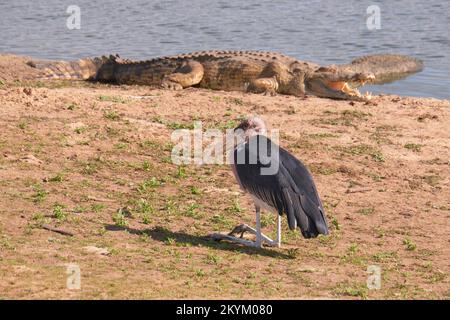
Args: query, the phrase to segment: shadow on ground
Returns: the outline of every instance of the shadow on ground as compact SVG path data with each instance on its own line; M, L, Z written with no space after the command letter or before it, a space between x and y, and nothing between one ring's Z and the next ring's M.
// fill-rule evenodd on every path
M173 232L163 227L157 226L151 229L146 229L142 230L126 227L119 227L115 225L106 224L104 228L108 231L125 231L135 235L141 235L145 234L154 240L162 242L166 242L173 238L174 243L196 246L201 246L230 251L244 253L250 255L258 255L283 259L293 259L292 255L286 254L282 252L276 251L278 249L272 249L260 248L260 249L242 246L243 245L222 241L220 242L213 240L206 236L198 236L181 232Z

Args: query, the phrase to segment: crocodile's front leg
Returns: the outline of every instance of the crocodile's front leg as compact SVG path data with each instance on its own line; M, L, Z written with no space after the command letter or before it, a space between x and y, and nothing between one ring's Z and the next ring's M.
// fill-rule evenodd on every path
M268 78L259 78L254 80L250 82L247 88L247 92L257 93L261 93L271 95L276 95L277 91L278 91L279 85L277 80L275 76Z
M183 63L180 67L175 70L175 72L169 75L165 76L162 82L162 87L167 89L178 90L192 86L200 83L203 77L204 73L204 69L201 63L192 60L188 60Z

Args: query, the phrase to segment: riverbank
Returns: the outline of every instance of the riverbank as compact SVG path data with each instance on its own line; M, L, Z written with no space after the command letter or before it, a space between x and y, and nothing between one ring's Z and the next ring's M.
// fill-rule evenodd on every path
M312 97L305 99L287 96L272 97L246 93L211 91L192 88L181 91L167 91L139 86L116 86L76 82L28 82L25 71L0 63L0 192L3 196L0 206L0 297L7 298L377 298L448 298L449 213L450 101L402 97L389 95L375 96L372 103L337 101ZM171 148L170 135L177 128L191 128L194 121L201 120L204 127L224 130L235 126L241 117L258 113L267 123L269 128L280 129L280 143L305 163L312 172L324 203L331 231L330 236L306 240L283 224L283 247L258 250L208 241L203 237L213 231L225 232L242 222L254 225L253 205L249 197L241 193L228 166L175 166L170 161ZM81 290L66 289L66 264L76 264L81 270ZM367 290L367 268L371 265L380 266L382 273L381 290ZM264 230L273 237L276 221L271 214L263 214ZM48 231L48 226L68 232L74 236Z

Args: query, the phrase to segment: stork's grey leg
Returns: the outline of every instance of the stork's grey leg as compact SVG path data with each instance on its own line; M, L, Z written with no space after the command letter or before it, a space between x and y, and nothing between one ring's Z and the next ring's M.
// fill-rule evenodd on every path
M261 231L261 226L260 211L260 207L257 205L255 205L256 217L256 245L257 247L261 247L262 240Z
M281 247L281 215L279 214L277 214L277 232L276 245L278 248Z

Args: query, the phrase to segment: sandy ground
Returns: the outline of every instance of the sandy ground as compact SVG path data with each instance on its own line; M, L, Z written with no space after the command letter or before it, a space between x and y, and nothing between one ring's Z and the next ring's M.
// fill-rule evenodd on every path
M259 95L191 89L175 92L136 86L113 86L83 83L51 82L24 82L31 71L19 61L8 62L4 56L0 61L0 192L0 298L28 299L41 298L97 299L110 298L295 298L395 299L418 298L449 299L450 234L449 217L450 101L377 95L371 105L311 97L305 100L287 96L268 97ZM179 167L169 162L172 146L170 135L177 128L191 128L195 120L202 120L205 128L233 128L243 116L259 114L272 129L280 129L282 146L291 151L311 169L325 206L331 231L329 236L306 240L283 224L283 247L258 250L231 244L209 241L203 237L213 231L225 232L242 222L254 225L253 205L248 195L242 194L227 166L212 165ZM367 288L369 265L381 269L381 288L373 291ZM272 214L262 214L265 233L274 236L275 220ZM77 290L71 270L80 268L82 286ZM42 227L53 227L70 232L73 236L56 233Z

